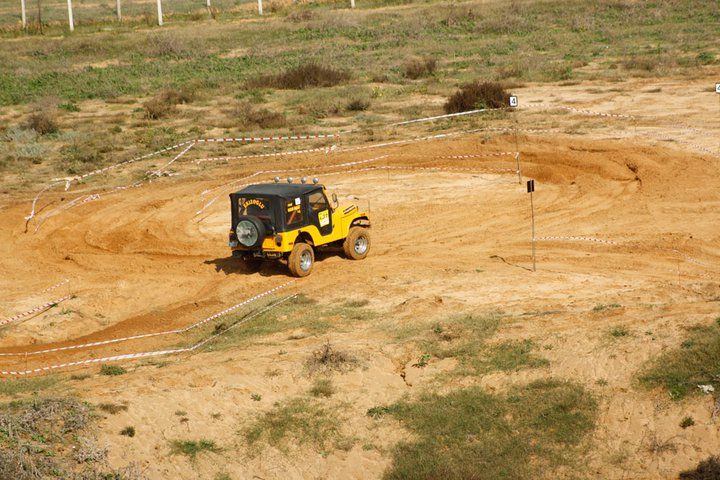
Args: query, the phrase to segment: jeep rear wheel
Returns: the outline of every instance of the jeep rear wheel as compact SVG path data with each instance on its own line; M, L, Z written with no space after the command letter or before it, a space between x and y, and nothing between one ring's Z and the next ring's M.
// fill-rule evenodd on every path
M370 236L367 228L355 226L357 227L351 227L347 236L343 243L343 249L346 256L351 259L356 260L364 259L367 255L370 247Z
M314 254L313 249L308 243L296 243L288 258L288 266L292 275L298 277L304 277L310 274L314 265Z

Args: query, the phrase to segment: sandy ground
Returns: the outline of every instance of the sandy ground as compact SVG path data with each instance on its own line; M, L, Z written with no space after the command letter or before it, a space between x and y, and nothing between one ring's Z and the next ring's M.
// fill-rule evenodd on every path
M718 429L711 417L712 399L708 396L675 403L660 393L636 389L632 379L644 361L678 344L686 326L709 323L720 314L720 257L719 104L709 91L711 78L691 81L636 82L613 85L528 86L519 92L525 105L556 104L636 117L629 119L527 109L517 114L520 127L544 126L550 133L519 133L523 177L536 179L537 272L532 270L529 197L515 175L512 156L454 159L446 156L515 151L515 136L475 134L373 150L235 162L201 170L186 161L176 167L183 174L111 194L50 216L35 233L36 222L25 227L28 201L6 204L0 216L0 317L5 318L56 298L75 295L55 308L2 328L0 353L34 351L181 327L289 280L284 268L270 265L257 274L244 274L228 256L226 237L229 226L227 196L233 186L218 187L262 169L298 167L317 175L346 202L351 195L371 204L373 243L371 256L358 263L331 254L318 262L313 275L286 288L329 304L347 299L367 299L383 320L361 321L354 329L338 328L329 334L334 344L363 358L363 368L333 376L347 417L343 428L357 437L353 448L324 455L304 447L285 452L268 449L254 456L245 453L237 428L278 400L305 393L312 382L301 365L328 335L292 339L286 331L242 349L169 357L162 368L141 362L123 378L93 377L69 387L91 402L127 402L129 410L102 420L102 440L110 445L111 465L142 461L152 478L210 478L222 471L234 478L379 478L390 461L386 451L404 433L368 420L365 410L427 387L434 373L449 366L439 363L405 378L400 375L413 352L395 342L385 327L467 311L502 311L521 319L500 330L499 338L534 339L551 365L547 368L486 376L479 381L492 391L548 375L579 380L600 395L601 411L588 463L590 476L601 478L670 478L720 449ZM187 337L170 335L91 348L0 359L1 370L23 369L183 344ZM204 455L192 464L182 457L168 457L168 439L211 437L226 449L222 453ZM380 156L388 157L366 165L396 168L336 174L337 164ZM79 195L72 192L49 194L40 204L45 214ZM611 340L607 330L618 325L630 329L631 336ZM131 424L139 431L132 440L116 432ZM691 414L698 425L683 431L677 424ZM37 293L67 277L70 281L50 293ZM618 304L622 307L594 313L597 304ZM188 422L178 422L177 410L187 411ZM259 403L250 399L252 392L263 395ZM217 194L218 200L197 214Z

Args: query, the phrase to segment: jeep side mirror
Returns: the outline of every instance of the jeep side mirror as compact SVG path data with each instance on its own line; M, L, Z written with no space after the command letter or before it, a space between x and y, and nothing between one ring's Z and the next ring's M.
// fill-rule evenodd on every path
M337 194L333 192L332 195L332 197L333 203L337 205L338 201Z

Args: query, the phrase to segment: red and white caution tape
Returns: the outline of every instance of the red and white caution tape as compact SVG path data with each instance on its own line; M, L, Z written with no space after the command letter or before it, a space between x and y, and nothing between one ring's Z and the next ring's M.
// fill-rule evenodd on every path
M194 163L199 164L207 162L237 160L270 157L280 157L312 153L323 152L327 154L332 153L336 148L335 144L329 147L325 147L301 150L295 150L279 152L259 154L254 154L235 156L210 157L194 160Z
M197 144L193 141L184 149L177 155L173 158L165 165L159 169L155 171L149 172L150 175L161 176L166 171L168 167L184 155L192 148Z
M21 319L46 310L59 304L60 303L73 297L73 295L68 295L53 301L37 306L32 309L13 316L0 321L0 326L15 322Z
M556 109L570 111L570 112L585 115L607 117L634 119L634 115L618 114L595 111L584 109L580 109L572 107L560 105L547 105L543 104L535 105L530 104L520 108L525 109L537 109L546 111Z
M291 295L273 303L225 329L220 331L197 343L189 347L125 354L98 358L45 366L21 371L0 371L0 375L7 376L21 376L77 366L118 361L151 357L173 354L185 353L194 351L230 330L251 320L267 312L296 297L298 295Z
M593 237L581 236L547 236L543 237L536 237L535 240L540 241L574 241L587 242L607 244L615 245L619 245L619 243L611 240L601 239Z
M261 293L247 299L190 325L182 328L164 331L143 334L94 342L47 349L37 351L0 353L0 356L14 356L37 355L48 353L94 347L140 339L171 334L180 334L189 331L238 309L287 287L295 281L291 280L274 288Z
M442 119L452 118L461 116L472 115L489 111L500 111L505 109L486 109L478 109L456 113L427 117L415 119L393 123L383 125L383 127L395 126L399 126L417 123L429 122L437 120Z
M231 138L233 137L199 139L194 141L198 143L226 143L230 142L235 143L250 143L276 141L297 140L331 139L340 137L341 133L327 134L313 134L297 135L277 136L255 137L241 137Z
M47 293L56 289L65 284L69 283L70 281L69 279L65 279L60 282L37 293L36 295L39 295Z

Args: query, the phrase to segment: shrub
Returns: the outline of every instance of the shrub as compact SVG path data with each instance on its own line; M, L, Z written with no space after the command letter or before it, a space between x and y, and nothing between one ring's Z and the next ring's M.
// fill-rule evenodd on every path
M347 106L347 110L352 111L364 111L368 109L370 105L370 101L363 99L354 99L349 102Z
M411 59L405 62L402 67L402 73L404 77L412 79L417 79L431 75L435 72L437 65L436 59L428 58L421 59L415 58L416 59Z
M147 118L152 119L157 119L165 117L174 111L177 104L186 104L192 102L195 96L194 89L188 86L177 89L175 88L168 88L162 91L157 95L144 103L143 106Z
M334 86L349 80L350 74L346 71L324 66L314 62L307 63L291 68L282 73L275 75L260 77L250 82L250 86L255 87L267 87L281 89L304 89L310 87L325 87Z
M134 437L136 432L134 427L133 426L129 426L124 428L120 431L120 435L131 437L131 438Z
M102 411L113 415L123 411L128 411L128 406L126 405L110 403L99 403L98 408Z
M689 416L685 416L679 424L681 428L685 429L694 425L695 425L695 422L693 418Z
M259 128L263 129L270 128L278 128L286 125L286 119L283 114L269 110L265 108L258 108L254 106L249 102L244 101L237 104L230 112L231 117L237 121L239 127L248 129L251 128Z
M307 362L307 366L311 373L317 371L333 371L331 370L342 371L347 370L352 368L356 365L357 361L354 357L344 352L335 349L328 340L319 350L314 351L312 355Z
M103 364L100 370L100 374L108 376L116 376L121 375L127 373L126 369L120 366L116 365L111 365Z
M335 393L335 389L330 379L325 378L316 380L314 384L310 390L310 394L314 397L322 397L329 398Z
M27 128L31 129L41 135L44 135L57 132L58 131L58 127L55 110L48 107L38 109L30 115L27 121Z
M170 104L158 97L154 97L149 100L143 103L143 108L145 111L145 116L150 119L156 120L165 117L169 114L175 110L174 104Z
M463 85L459 90L449 97L444 107L446 113L457 113L482 108L502 108L509 105L509 94L498 82L475 82Z

